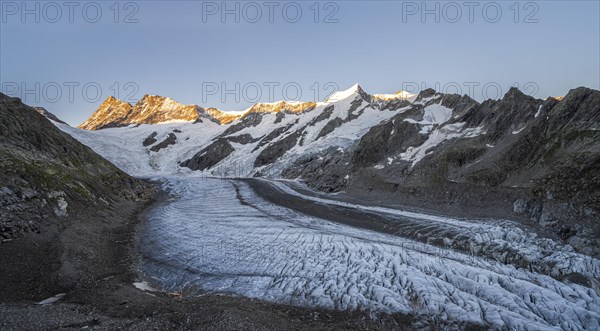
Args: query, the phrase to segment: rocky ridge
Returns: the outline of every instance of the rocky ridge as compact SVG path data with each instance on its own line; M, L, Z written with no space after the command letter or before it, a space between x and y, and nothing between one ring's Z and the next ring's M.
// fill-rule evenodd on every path
M148 124L156 124L170 122L192 122L200 120L204 118L214 121L220 124L226 124L238 118L240 115L234 115L223 112L215 108L204 108L194 105L183 105L170 98L159 96L146 94L133 106L128 103L115 98L111 96L107 98L87 121L77 127L88 130L98 130L106 128L121 127L133 125Z
M33 107L38 113L55 122L63 124L67 124L67 123L63 121L53 114L48 111L45 108L41 107Z

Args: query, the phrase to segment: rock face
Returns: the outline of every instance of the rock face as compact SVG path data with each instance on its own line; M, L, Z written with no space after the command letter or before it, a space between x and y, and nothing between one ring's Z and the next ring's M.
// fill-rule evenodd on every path
M317 104L313 102L291 102L281 101L273 103L257 103L243 114L235 114L224 112L214 107L206 108L194 105L183 105L167 97L152 95L146 95L134 106L111 96L105 100L91 117L85 122L77 127L88 130L99 130L105 128L144 124L155 124L169 122L192 122L206 119L219 124L227 124L253 113L291 113L296 114L313 110Z
M143 140L142 144L144 147L148 147L148 146L152 145L157 142L157 141L156 137L158 133L156 131L152 133L151 133L147 138Z
M480 104L454 98L454 105L464 105L445 122L432 127L432 131L425 134L424 125L419 123L420 116L411 118L408 111L371 129L359 142L352 158L351 179L345 189L355 192L374 191L385 193L385 200L408 201L418 196L420 200L461 205L466 209L477 205L510 210L527 218L562 237L580 251L597 256L600 252L600 225L597 221L600 217L600 178L598 165L600 161L600 92L585 88L572 89L561 101L553 99L539 100L525 95L516 89L512 89L499 101L488 100ZM443 106L448 96L434 94L417 98L425 101L423 107L438 99ZM458 131L443 129L461 125ZM422 112L418 104L410 111ZM469 130L478 134L468 134Z
M281 157L290 149L297 144L298 141L302 133L302 129L288 135L284 138L273 143L267 145L267 147L262 150L255 160L254 165L255 167L259 167L273 163L275 161Z
M280 112L291 113L300 113L313 110L316 106L316 102L292 102L281 101L273 103L258 103L252 106L246 113L276 113Z
M151 151L156 152L160 151L160 150L169 146L172 145L176 144L177 140L175 133L171 132L167 137L167 138L160 143L155 145L150 148Z
M232 114L224 112L216 108L203 108L199 107L198 113L201 118L206 118L220 124L228 124L241 117L241 114Z
M190 159L181 163L181 166L189 168L193 170L205 170L210 168L214 166L231 154L235 150L227 140L228 139L220 139L215 142L206 148L200 151L194 156Z
M197 106L193 105L183 105L170 98L166 98L161 96L145 95L132 109L127 119L130 124L153 124L171 121L194 122L198 117Z
M91 117L85 122L79 126L79 128L89 130L99 130L105 128L129 126L129 125L152 124L171 122L192 122L196 121L200 118L205 118L215 121L220 124L226 124L238 118L240 115L232 115L221 111L215 108L211 108L205 109L195 105L183 105L170 98L147 94L133 106L111 96L105 100Z
M110 96L105 100L86 122L78 126L79 128L89 130L97 130L105 128L124 126L131 124L127 119L132 108L130 104Z
M130 177L91 150L57 128L36 110L23 104L19 99L0 94L0 242L17 239L27 234L43 232L48 228L59 223L74 221L79 211L92 205L105 205L112 199L119 197L134 199L143 185Z

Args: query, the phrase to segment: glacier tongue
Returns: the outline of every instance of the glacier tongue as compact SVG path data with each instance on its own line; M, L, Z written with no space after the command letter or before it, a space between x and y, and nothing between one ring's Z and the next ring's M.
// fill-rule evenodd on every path
M496 329L527 330L590 330L600 328L600 295L593 290L579 285L564 283L547 276L476 256L464 254L399 237L351 227L308 216L270 203L260 198L244 181L230 181L207 178L188 178L168 177L163 184L174 198L152 210L142 232L141 243L145 273L166 292L186 288L190 290L228 293L281 303L348 310L360 309L378 313L410 313L428 319L433 318L436 324L457 325L475 323Z

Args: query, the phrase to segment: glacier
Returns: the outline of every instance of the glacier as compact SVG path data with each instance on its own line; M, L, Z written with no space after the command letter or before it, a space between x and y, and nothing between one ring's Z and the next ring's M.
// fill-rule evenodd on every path
M426 319L435 318L435 324L459 328L462 323L473 323L494 329L529 330L592 330L600 328L600 296L595 289L557 279L548 274L513 266L474 252L462 252L425 243L403 237L353 227L315 217L265 201L245 180L171 176L161 178L163 189L169 193L169 198L149 211L141 232L142 271L152 285L165 291L179 291L200 295L204 293L222 293L244 296L278 303L343 310L366 310L373 315L398 313L411 314ZM425 221L441 228L460 228L458 233L475 238L486 233L492 237L480 240L504 240L503 244L538 254L540 250L554 249L559 254L551 257L564 268L598 277L599 260L583 257L558 244L532 237L503 221L488 220L479 231L470 221L376 207L348 206L374 213ZM303 195L283 183L275 183L273 187L288 199L304 198L335 207L343 203ZM578 259L582 263L569 263Z

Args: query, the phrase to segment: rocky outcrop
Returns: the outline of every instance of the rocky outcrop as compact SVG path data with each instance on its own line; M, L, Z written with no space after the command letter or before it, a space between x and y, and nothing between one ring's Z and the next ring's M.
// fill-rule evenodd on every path
M274 141L274 140L288 131L293 125L294 124L290 124L288 125L279 127L272 131L268 134L260 139L260 141L253 150L253 152L259 149L264 146L269 144Z
M172 132L168 134L167 138L160 143L153 146L149 149L153 152L157 152L166 147L176 144L177 140L177 137L174 132Z
M152 145L157 142L156 136L159 134L157 132L153 132L147 137L146 137L142 143L144 147L148 147L148 146Z
M241 134L243 135L235 136L230 136L226 138L228 141L244 145L258 141L260 138L257 139L252 137L250 134Z
M235 124L231 124L220 136L227 136L238 132L246 128L251 127L255 127L259 125L262 121L264 113L249 113L241 117Z
M311 121L309 125L312 126L320 122L330 118L332 114L335 107L334 105L329 105L317 116Z
M270 164L281 157L292 147L296 145L302 135L302 130L298 130L275 142L268 145L260 153L255 160L254 167L260 167L265 165Z
M218 139L207 147L203 149L196 154L190 159L179 164L183 167L186 167L192 170L205 170L210 168L214 166L231 154L235 150L232 146L227 139Z
M289 167L284 170L281 177L288 178L302 178L310 188L329 193L338 192L346 187L347 181L349 177L350 169L346 166L350 161L351 153L346 153L335 146L316 154L306 155L299 158Z

